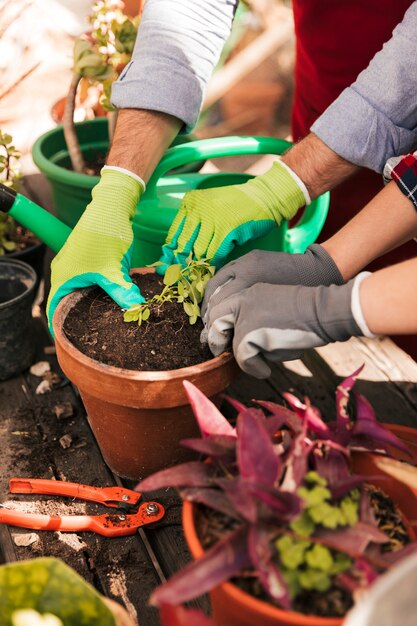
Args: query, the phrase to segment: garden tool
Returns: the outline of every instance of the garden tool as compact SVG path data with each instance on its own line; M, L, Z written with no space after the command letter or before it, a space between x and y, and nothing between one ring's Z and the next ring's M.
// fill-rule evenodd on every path
M156 168L138 205L132 224L134 235L134 246L132 258L132 267L143 267L158 260L170 226L179 210L184 194L190 190L210 188L243 183L252 177L247 173L192 173L167 175L174 169L197 160L251 154L280 154L287 150L291 144L283 140L266 137L223 137L196 141L174 147L168 150ZM254 248L277 251L302 252L317 239L327 216L329 201L329 194L325 194L311 202L296 225L290 227L286 220L263 237L236 247L226 260L230 260L244 254ZM71 231L69 227L28 199L8 188L1 186L0 193L0 209L7 212L41 239L54 251L59 251ZM51 163L51 167L62 177L67 170ZM65 189L69 193L68 180Z
M160 521L165 513L164 507L158 502L145 502L140 504L136 512L131 512L137 505L141 497L141 493L121 487L109 487L101 488L69 482L44 479L30 479L12 478L9 483L9 489L10 493L57 495L81 499L98 503L117 509L117 512L94 516L88 515L52 515L22 512L0 504L0 523L37 530L50 530L64 532L72 532L91 531L106 537L116 537L134 535L140 527Z

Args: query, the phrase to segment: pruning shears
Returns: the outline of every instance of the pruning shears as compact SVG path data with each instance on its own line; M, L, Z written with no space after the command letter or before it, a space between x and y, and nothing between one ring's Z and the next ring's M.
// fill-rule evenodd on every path
M139 505L136 512L129 512L135 509L141 497L141 493L128 489L116 486L102 488L63 481L44 479L30 479L12 478L9 482L9 492L17 494L39 494L65 496L99 503L112 508L118 509L117 512L100 515L52 515L23 512L0 504L0 523L12 525L37 530L49 530L65 532L91 531L106 537L116 537L134 535L140 527L157 522L162 519L165 513L164 507L160 503L154 502L145 502Z

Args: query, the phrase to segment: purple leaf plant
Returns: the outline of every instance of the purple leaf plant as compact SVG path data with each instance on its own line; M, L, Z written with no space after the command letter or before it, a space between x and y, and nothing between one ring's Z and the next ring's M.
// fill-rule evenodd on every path
M183 382L203 438L183 440L184 445L207 456L205 461L194 461L161 471L143 480L136 488L142 492L168 487L180 488L183 498L215 511L227 522L224 536L199 559L188 565L153 593L150 603L161 607L181 604L250 569L258 578L272 602L284 609L291 609L298 594L305 590L327 591L335 581L349 591L370 584L381 572L410 551L410 544L390 557L381 547L389 538L379 529L373 513L364 477L352 474L350 463L351 450L357 448L386 453L392 446L408 453L406 446L380 424L366 398L351 391L362 367L339 384L336 393L336 422L325 423L319 412L307 399L303 402L291 394L283 394L292 409L270 402L258 401L259 408L247 407L234 400L229 400L238 412L236 428L232 426L209 399L190 382ZM348 404L352 396L356 403L356 419L349 417Z

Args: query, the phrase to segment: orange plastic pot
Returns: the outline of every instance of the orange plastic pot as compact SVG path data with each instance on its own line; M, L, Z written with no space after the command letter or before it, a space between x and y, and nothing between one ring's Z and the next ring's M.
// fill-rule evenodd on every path
M214 620L217 626L342 626L343 618L335 618L310 616L293 611L286 611L258 599L246 593L231 583L224 583L211 591L210 596ZM378 470L373 461L373 455L365 452L352 455L353 471L372 477L372 483L385 491L395 502L403 514L405 520L417 519L417 493L402 483ZM193 558L197 559L203 556L204 552L196 531L194 516L195 509L191 502L184 502L183 509L183 525L185 537ZM417 460L417 430L410 428L389 424L388 428L414 448L416 456L413 460ZM411 538L415 541L416 537L413 529L409 525L408 529Z
M58 361L65 375L77 386L86 409L88 420L107 464L117 475L137 480L166 467L189 460L194 454L179 444L182 438L198 436L198 428L182 384L184 380L191 381L206 395L213 400L230 384L239 370L231 354L227 353L200 364L170 371L134 371L103 364L81 353L68 339L63 330L64 321L68 313L83 295L83 290L79 290L63 298L55 313L53 323Z

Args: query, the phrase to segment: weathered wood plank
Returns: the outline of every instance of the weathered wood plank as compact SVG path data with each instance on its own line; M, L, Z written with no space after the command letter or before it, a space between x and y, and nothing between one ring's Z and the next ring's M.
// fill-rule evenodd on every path
M70 384L43 396L34 392L40 379L27 374L0 384L0 435L3 446L0 477L0 494L3 503L10 501L21 508L65 514L88 511L94 513L96 508L91 504L68 502L43 496L10 496L7 492L7 480L14 475L31 476L35 470L40 476L98 485L115 484L115 478L106 467L88 425L83 407ZM181 504L177 494L170 490L146 495L162 502L167 510L165 519L154 529L144 529L146 544L138 537L107 539L89 533L77 534L38 532L38 539L29 547L16 547L13 542L14 537L29 531L1 527L2 557L8 560L28 558L43 554L58 556L67 562L105 594L123 603L133 616L147 626L158 626L159 620L156 612L147 605L149 595L163 576L167 578L191 560L181 529ZM334 417L334 394L337 383L364 362L366 366L359 379L357 388L368 397L381 419L412 425L417 424L417 365L389 340L354 339L343 344L336 344L306 353L302 361L295 361L273 366L271 378L260 381L242 373L226 392L246 404L255 399L265 399L281 403L283 392L290 390L302 397L306 394L328 419ZM53 371L60 372L55 357L43 355L42 346L49 340L39 319L36 334L40 341L39 358L50 360ZM64 402L73 404L74 415L61 421L56 418L54 406ZM71 439L69 448L63 448L59 441L63 435L69 435ZM235 411L224 402L222 410L233 419ZM209 607L207 597L195 603L207 611Z
M380 420L417 427L417 364L388 338L382 338L374 340L362 338L354 338L347 342L332 344L305 354L304 361L317 379L321 381L331 394L340 380L351 373L365 362L365 366L359 377L355 389L366 396L371 403Z
M6 443L7 454L2 458L3 468L0 485L4 503L11 502L20 509L58 514L97 513L99 508L90 503L76 502L43 496L12 496L7 493L7 481L11 476L45 477L97 485L110 485L116 483L101 456L84 414L82 405L78 402L70 385L43 395L36 395L35 390L39 380L30 374L26 374L0 384L0 409L2 438ZM37 531L38 539L28 547L13 547L17 560L42 555L48 555L60 557L93 584L104 594L124 604L132 616L151 626L159 626L159 618L156 610L148 606L149 594L161 582L146 550L138 536L125 538L107 539L91 533L56 533ZM68 401L74 406L74 415L68 419L58 421L54 412L54 405ZM59 441L63 435L71 436L71 445L65 449ZM11 529L11 537L30 532L22 529ZM59 371L54 357L48 357L54 371Z

